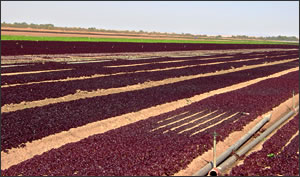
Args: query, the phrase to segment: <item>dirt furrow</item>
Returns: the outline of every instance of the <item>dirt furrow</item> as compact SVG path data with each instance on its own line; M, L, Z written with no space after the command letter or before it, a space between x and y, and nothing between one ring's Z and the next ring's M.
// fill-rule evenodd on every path
M75 94L70 94L62 97L56 98L46 98L46 99L29 102L22 102L18 104L7 104L1 107L1 113L4 113L11 112L28 108L39 107L47 105L52 104L71 101L81 99L89 98L93 97L119 93L124 92L149 88L178 82L197 78L224 74L243 70L257 68L263 66L268 66L292 61L295 59L289 59L291 60L279 61L275 62L249 66L245 66L238 68L232 68L232 69L215 72L195 75L178 77L174 78L170 78L158 81L150 81L139 84L138 84L122 87L106 89L99 89L95 91L90 91L92 92L78 90Z
M202 66L215 65L225 63L229 63L247 61L249 61L263 59L265 58L253 58L251 59L245 59L233 61L228 61L211 63L201 64L189 65L177 67L171 67L160 69L143 70L130 72L122 72L111 74L97 74L90 76L75 77L71 78L54 80L48 80L37 82L32 82L17 84L15 84L1 85L1 88L11 87L16 86L27 85L45 83L60 82L64 82L71 81L88 79L104 77L108 76L112 76L125 74L129 74L146 72L165 71L176 69L182 69L191 67ZM292 60L291 58L290 60ZM287 59L286 61L288 61ZM8 74L10 74L9 72Z
M295 137L299 135L299 129L289 140L285 145L286 146L282 147L282 150L281 148L280 152L276 153L278 154L282 152L291 142Z
M171 51L149 52L141 52L107 53L98 53L90 54L92 53L73 54L69 54L59 55L55 54L51 55L35 55L5 56L1 56L1 63L4 64L30 63L42 62L51 61L75 61L90 60L90 58L105 59L111 60L120 59L131 59L148 58L167 57L171 57L173 58L184 57L207 56L227 53L228 54L236 54L238 53L249 54L253 52L257 52L288 51L295 51L299 49L283 49L277 48L279 49L248 49L226 50L214 50L216 51L208 50L182 51ZM42 58L46 56L48 58Z
M184 62L189 60L178 60L176 61L167 61L157 62L145 63L124 65L117 65L105 66L103 67L111 68L124 67L139 66L152 64L156 64L160 63L159 64L167 63L180 62ZM259 56L263 58L258 58L244 59L232 61L219 62L211 63L207 63L207 65L214 64L227 63L231 62L244 61L248 61L260 59L264 59L264 56ZM210 59L227 58L232 58L235 56L229 56L225 57L219 57L207 58L193 59L193 61L202 60ZM290 55L279 55L275 57L281 57L288 56ZM204 63L203 65L205 65Z
M64 69L50 70L36 71L24 72L10 73L4 73L2 74L1 72L1 76L7 76L18 75L33 74L39 73L52 72L62 71L73 70L72 68L70 69Z
M217 94L220 94L242 88L270 78L278 77L285 74L295 71L299 70L299 67L296 67L264 77L259 78L226 87L208 92L188 98L183 99L159 105L144 109L140 111L134 112L129 113L103 120L87 124L81 127L73 128L68 131L64 131L56 134L51 135L41 139L26 143L25 142L26 146L23 148L14 148L9 150L8 153L1 151L1 169L3 170L8 168L14 165L50 150L54 148L58 148L68 143L76 142L81 140L89 136L96 134L104 133L104 132L142 120L168 112L185 106ZM240 131L235 135L235 140L231 135L227 140L230 139L229 143L230 142L235 142L236 138L240 138ZM197 167L202 164L196 163ZM254 125L253 122L248 125ZM187 103L187 99L191 101ZM195 166L194 160L192 164ZM200 162L203 160L200 158Z
M168 61L154 62L149 62L136 64L132 64L118 65L110 65L104 66L109 68L122 67L138 66L144 65L153 64L160 64L167 63L180 62L189 61L187 60L173 60ZM222 56L220 57L213 57L203 58L197 59L193 59L193 61L198 60L214 59L223 58L231 58L234 56L228 56L226 57Z
M96 78L110 76L117 75L128 74L144 72L163 71L165 71L175 69L180 69L197 66L211 65L224 63L226 62L217 62L215 63L203 64L189 65L178 67L170 67L162 69L156 69L144 70L129 72L122 72L111 74L95 74L91 76L74 77L65 79L52 80L48 80L37 82L32 82L17 84L15 84L1 85L1 88L11 87L15 86L26 85L37 84L42 83L61 82L71 81L76 80L80 80ZM6 74L2 74L2 76L8 75L10 74L15 75L17 74L12 73L8 73ZM35 73L39 73L39 71L34 71ZM234 61L229 61L226 63L232 62ZM241 61L247 61L245 60L238 60ZM177 59L176 63L178 61ZM213 59L215 58L210 58ZM263 59L262 57L261 59ZM185 59L184 61L186 61Z

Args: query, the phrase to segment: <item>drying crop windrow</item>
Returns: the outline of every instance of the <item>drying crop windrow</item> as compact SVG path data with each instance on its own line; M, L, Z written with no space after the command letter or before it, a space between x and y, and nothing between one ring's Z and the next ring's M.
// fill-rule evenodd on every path
M12 40L8 41L4 40L1 44L1 56L18 55L48 54L88 53L108 53L131 52L146 52L169 51L178 51L201 50L213 50L236 49L260 49L264 48L268 49L272 48L293 49L297 49L299 45L286 45L274 44L270 45L266 44L213 44L215 43L207 44L193 44L171 43L151 43L111 42L73 42L51 41L16 41Z
M244 88L210 97L173 111L143 120L100 134L91 136L78 142L67 144L57 149L53 149L33 158L11 167L7 170L1 171L3 175L39 175L67 175L72 176L76 175L83 176L90 175L97 176L101 175L108 176L116 175L121 176L141 175L144 176L153 175L158 176L167 175L171 175L186 167L194 158L202 154L212 148L212 133L217 130L217 142L222 141L233 131L241 130L247 124L258 116L264 114L290 97L290 93L298 88L299 71L278 77L262 81ZM179 134L171 130L176 124L169 128L170 131L163 133L159 131L153 131L167 122L178 121L179 117L173 117L188 112L191 116L206 110L212 112L216 111L225 116L237 114L221 123L193 136L189 136L192 132ZM283 152L289 158L288 153L291 148L293 153L298 142L294 139ZM247 112L251 114L245 115L240 112ZM194 120L198 118L199 115L194 117ZM208 120L214 120L211 116ZM245 104L252 106L245 107ZM294 121L294 126L298 121Z
M165 62L147 63L130 65L120 65L106 66L103 67L107 68L121 68L123 69L125 67L134 69L137 66L139 66L140 70L148 70L150 66L152 68L150 69L155 69L163 67L164 68L178 66L190 65L201 64L223 63L225 62L244 61L250 60L261 59L266 58L266 56L259 56L261 57L255 56L241 56L237 55L233 57L226 57L207 59L200 59L172 61L173 62ZM298 57L298 54L291 54L287 55L277 55L276 58L279 57L284 57L289 56Z
M293 118L286 124L282 127L272 136L268 140L264 142L262 150L252 153L244 159L244 163L233 168L230 173L231 176L263 176L267 175L276 176L280 175L287 176L297 176L299 173L299 155L296 153L299 152L299 134L293 138L291 142L286 146L285 146L290 138L297 132L299 132L299 114L298 114Z
M22 66L9 67L1 68L1 75L10 73L25 72L41 71L46 70L70 69L71 67L62 62L55 62L47 61L49 62L39 63L29 63L31 64L26 63L22 64L17 64Z
M72 68L74 68L74 71L70 71L51 73L44 73L31 75L19 76L6 76L2 77L1 81L1 85L10 84L22 83L33 82L48 80L54 80L70 78L74 77L91 76L97 74L113 74L119 72L124 72L137 71L142 69L140 67L136 67L131 69L125 68L118 68L120 69L112 68L104 68L105 65L101 63L92 63L90 64L86 63L84 64L80 64L72 65ZM115 65L118 65L119 61L115 61L117 62L111 62ZM150 69L152 68L152 64L146 68ZM128 61L122 61L127 63L130 61L126 60ZM243 58L245 59L248 57L244 56ZM159 65L161 69L163 65ZM294 57L300 57L296 53L297 56ZM239 57L235 58L238 59Z
M99 56L99 59L91 60L87 60L87 62L89 61L93 61L93 63L87 63L83 64L81 63L82 61L78 63L72 63L72 65L71 66L79 69L83 66L91 67L95 65L96 63L98 67L109 66L123 65L134 64L140 64L151 63L164 62L173 61L171 62L180 61L187 61L195 59L203 59L203 60L211 58L233 57L235 55L221 54L215 54L217 55L209 56L196 56L180 58L165 57L161 57L145 59L130 60L126 59L113 59L109 61L103 61ZM70 65L64 65L69 62L56 62L46 61L48 62L31 64L23 63L26 65L15 67L7 68L3 68L3 73L21 72L26 71L35 71L49 69L61 69ZM294 54L294 52L292 53L286 53L289 54ZM95 61L99 61L98 63ZM280 54L281 56L281 53L277 53ZM275 55L277 54L272 54Z
M20 144L32 141L56 133L76 127L84 125L88 123L131 112L135 112L145 108L189 97L245 81L265 76L294 67L291 63L287 63L273 66L268 66L215 76L193 79L146 89L90 98L48 105L46 106L26 109L9 113L3 113L1 121L1 146L2 150L20 146ZM298 82L288 85L295 90L298 88ZM293 72L294 79L298 79L298 74ZM253 108L252 105L246 107Z
M181 57L177 58L171 57L159 57L146 59L130 60L120 60L122 59L107 61L103 61L103 60L99 58L91 61L97 61L97 60L102 62L102 66L118 66L134 64L141 64L153 62L153 63L158 62L178 61L187 60L199 59L220 58L224 57L225 58L227 57L242 56L240 57L249 56L263 57L267 56L269 57L279 55L283 55L296 54L299 52L297 51L271 51L267 52L253 52L245 54L241 53L233 54L216 54L209 56L203 56ZM30 64L26 63L18 63L22 65L22 66L11 67L5 68L1 68L1 73L26 72L24 71L35 71L51 69L66 69L64 68L69 66L64 64L65 63L47 61L43 64L39 63ZM71 65L78 68L82 65L79 63L77 64L76 64ZM49 58L49 56L41 56L41 58ZM69 58L73 56L71 56L60 56L62 57ZM55 58L59 58L58 56ZM87 60L90 61L92 60Z
M7 84L16 83L20 83L36 81L40 81L44 80L43 78L47 77L47 74L50 79L54 79L72 77L84 76L88 76L96 74L110 74L118 72L126 72L126 69L120 70L104 68L107 64L108 66L112 65L116 65L115 66L123 63L128 64L132 63L131 60L118 60L116 61L105 62L95 63L73 64L72 63L72 67L77 71L75 72L65 72L67 73L61 72L56 74L54 73L45 74L45 75L41 74L36 74L31 76L27 76L11 77L4 76L2 81L1 82L2 85ZM47 62L45 65L41 64L36 64L36 67L41 68L45 68L49 65L49 67L54 69L52 65L51 61L49 64ZM56 69L62 68L57 64L53 66L58 66L58 68ZM59 64L65 67L69 65L67 65ZM28 69L27 67L25 68L23 67L21 68ZM59 78L55 78L56 75ZM75 74L74 76L71 74Z
M77 90L86 91L91 91L99 89L105 89L118 87L122 87L146 82L147 81L157 81L162 80L168 78L177 78L175 77L194 75L206 73L212 73L217 71L229 69L233 67L238 68L247 65L247 66L261 64L269 61L269 59L262 59L264 60L229 63L223 63L219 65L214 65L214 67L206 66L201 66L175 70L139 73L128 74L118 75L96 78L81 80L70 81L62 82L48 83L44 83L29 85L17 86L13 87L1 88L1 95L2 99L1 106L8 104L15 103L13 104L19 103L23 101L30 101L39 100L47 98L56 98L61 97L67 95L76 93ZM272 63L277 60L272 59ZM278 60L282 60L281 58Z

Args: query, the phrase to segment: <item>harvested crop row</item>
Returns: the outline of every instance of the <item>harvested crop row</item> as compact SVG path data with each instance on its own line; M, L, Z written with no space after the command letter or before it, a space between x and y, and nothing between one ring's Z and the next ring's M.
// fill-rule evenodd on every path
M261 64L270 60L268 59L261 59L263 60L241 62L227 63L223 63L218 65L214 65L214 67L208 66L204 66L192 67L181 69L171 70L165 71L147 72L110 76L95 78L80 80L67 81L63 82L45 83L36 84L19 86L3 88L1 88L1 95L2 99L1 106L8 104L15 103L19 103L23 101L30 101L39 100L47 98L56 98L61 97L67 95L76 93L77 90L86 91L91 91L99 89L105 89L118 87L122 87L146 82L147 81L155 81L162 80L168 78L177 78L175 77L194 75L206 73L211 73L222 70L226 70L232 68L232 67L237 68L241 67L244 65L250 66L251 65ZM277 60L271 59L272 61ZM278 58L281 60L283 58Z
M1 44L1 56L14 55L21 55L44 54L48 54L87 53L104 53L127 52L145 52L168 51L178 51L201 50L213 50L236 49L252 49L273 48L294 49L298 48L298 45L281 45L273 44L271 45L263 44L201 44L163 43L141 43L119 42L73 42L51 41L7 41L3 40Z
M142 68L140 67L126 68L104 68L102 67L108 64L100 63L87 63L83 64L79 64L72 65L70 66L68 65L66 66L74 68L74 71L70 71L53 73L44 73L22 76L24 75L14 76L3 76L1 80L1 85L10 84L22 83L33 82L48 80L54 80L70 78L84 76L91 76L97 74L111 74L119 72L133 72L138 70L142 70ZM129 60L122 60L124 61L119 61L109 62L112 63L108 65L119 65L117 64L124 62L128 64ZM169 65L157 65L156 68L161 68L169 66L175 66L174 64L172 65L167 64ZM145 69L150 69L155 68L154 65L148 65ZM192 61L200 58L202 57L193 57ZM295 56L299 57L299 55L297 54L291 54L291 56ZM241 58L247 59L248 56L246 55ZM178 63L179 67L184 65L182 63ZM37 67L41 67L42 64L38 64ZM235 56L236 59L240 58L240 56ZM221 59L223 58L220 59L215 61L215 62L223 60ZM52 64L56 66L60 64ZM208 57L204 58L202 59L204 60ZM269 56L265 56L263 57L267 57ZM196 63L197 65L197 61L195 61ZM190 64L186 64L187 66ZM229 59L226 60L230 61ZM208 62L209 64L209 59Z
M295 51L291 51L287 52L283 53L285 54L276 53L272 53L267 55L266 52L263 52L258 55L255 55L251 53L249 54L242 54L226 55L224 54L220 55L216 55L208 57L195 56L191 57L179 58L179 60L166 61L150 62L146 62L130 63L125 60L123 64L119 62L112 65L106 65L103 67L122 67L127 66L125 67L132 65L132 66L153 64L158 63L176 62L179 62L201 60L205 63L206 63L205 60L207 60L212 63L213 62L228 61L232 61L235 59L249 59L257 57L269 57L278 56L293 55L297 55L299 54ZM223 60L218 60L218 59L222 59Z
M200 59L224 57L232 56L234 55L220 54L219 55L209 56L211 57L203 56L199 56L179 58L165 57L159 57L146 59L130 60L126 60L119 59L107 61L103 61L99 56L99 59L91 60L87 60L94 62L98 61L100 62L95 64L102 67L102 66L121 65L136 64L153 63L162 62L175 61L190 60L195 58L199 58ZM35 71L47 69L59 69L67 66L62 63L56 62L49 62L49 61L44 64L39 63L31 64L28 66L17 67L11 68L3 68L3 73L19 72L26 71ZM72 67L75 67L80 69L82 66L81 62L77 63L72 63ZM94 63L90 65L93 66Z
M55 65L56 66L61 65L65 67L72 67L77 72L61 72L56 74L54 73L50 73L45 75L41 74L38 74L26 76L6 76L2 75L2 79L1 81L2 85L7 84L21 83L28 82L40 81L47 80L46 78L50 76L49 80L50 79L58 79L82 76L90 76L96 74L115 73L118 71L115 69L102 68L106 65L105 64L100 62L101 63L93 63L77 64L69 66L70 65L63 64L52 64ZM114 65L119 65L117 64L121 62L119 61L114 61L116 62L111 62L109 63L114 63ZM41 68L43 68L43 64L36 64L37 67L41 66ZM125 71L123 68L123 72L126 72L126 68ZM52 65L50 62L49 65ZM126 62L129 61L128 59ZM48 64L49 63L45 64L48 65ZM57 78L54 77L56 76Z
M269 75L281 71L292 68L289 63L270 66L268 66L240 71L221 75L193 79L140 90L124 92L121 93L84 99L48 105L46 106L26 109L9 113L2 113L1 126L1 148L5 150L13 147L17 147L22 143L42 138L51 134L57 133L75 127L81 126L91 122L105 119L127 113L138 111L142 109L181 99L190 97L199 94L245 81ZM290 88L296 88L292 84ZM294 76L298 79L298 74Z
M137 66L116 67L105 67L109 73L114 72L134 72L140 70L147 70L162 69L172 67L190 66L199 65L204 64L202 65L217 63L227 63L239 61L248 60L265 59L267 57L262 57L250 56L252 57L247 56L243 57L239 56L235 56L237 57L229 58L214 59L202 60L197 60L197 59L186 61L167 63L150 64ZM278 56L270 58L271 59L276 59L280 58L283 59L287 59L294 58L300 56L297 54L293 54L295 55L286 55Z
M299 134L293 138L291 142L285 147L284 147L289 140L299 129L299 114L298 114L286 124L282 127L270 138L263 144L263 149L259 151L252 153L246 157L243 164L235 167L231 170L230 175L233 176L263 176L267 175L276 176L280 175L287 176L297 176L299 173L299 156L297 153L299 150Z
M56 62L46 62L45 64L41 63L36 63L30 64L24 63L26 64L21 64L21 66L10 67L6 67L2 68L1 66L1 75L4 74L8 73L25 72L40 71L47 70L64 69L68 69L72 67L67 65L66 65L62 63ZM10 65L5 65L8 66Z
M296 54L299 52L295 51L273 51L269 52L254 52L245 54L241 53L231 54L217 54L207 57L208 56L203 56L181 57L177 58L171 57L159 57L147 59L129 60L120 60L105 61L103 62L103 66L129 65L150 63L151 62L155 63L156 62L162 62L187 60L196 59L207 59L211 58L228 57L240 55L241 56L249 55L250 56L258 56L256 57L265 56L286 55L292 54ZM66 65L56 62L49 62L48 60L47 64L41 64L37 63L33 64L24 63L23 62L24 66L19 66L7 68L3 68L1 69L1 73L10 73L15 72L34 71L42 70L57 69L63 69ZM74 67L77 67L78 64L73 64ZM99 58L98 61L102 61L104 61L103 60ZM97 61L98 60L91 60L93 61ZM21 64L23 63L18 63Z
M140 175L144 176L153 175L157 176L166 175L172 175L184 168L196 157L202 154L206 151L212 148L212 131L218 131L217 141L223 141L230 133L241 129L252 120L268 111L290 97L290 92L295 89L299 88L297 83L299 71L283 75L283 76L262 81L244 88L222 94L216 95L176 110L109 131L102 134L94 135L75 143L70 143L65 145L60 148L51 150L33 158L11 167L7 170L2 171L2 174L9 175L39 175L78 175L82 176L89 175L100 176L98 175L111 176L115 175L122 176ZM214 116L208 117L207 112L212 116L217 109L216 116L225 112L229 115L239 112L234 116L193 136L189 133L178 134L170 129L178 125L175 122L166 134L159 131L153 131L162 126L180 120L196 119L203 115L203 119L212 120ZM264 92L270 93L262 99L260 98ZM239 114L246 110L250 115ZM247 108L243 104L253 105ZM272 93L271 90L278 90ZM273 105L268 104L272 101Z
M65 67L71 67L77 72L68 72L48 73L49 74L38 73L34 75L18 76L2 76L3 79L1 81L2 85L8 84L25 83L30 82L34 82L48 80L53 80L71 78L75 77L90 76L97 74L111 74L119 72L115 69L109 68L104 68L102 67L106 65L102 62L98 62L100 63L94 63L74 64L70 65L64 64L59 64L64 66ZM110 66L113 62L115 66L116 64L122 61L117 60L119 61L109 62L110 64L109 63ZM42 65L43 67L43 64L37 64L37 68L38 67ZM123 69L123 72L126 72L126 69ZM48 65L48 63L45 64Z
M21 83L5 85L2 85L1 88L29 85L47 83L54 83L59 82L74 81L79 80L92 79L104 77L121 75L126 74L146 73L151 73L156 72L176 70L190 68L194 68L200 66L207 66L218 65L226 62L219 62L220 63L212 63L206 64L192 65L177 67L173 67L161 69L147 70L141 70L134 72L125 72L110 74L97 74L90 76L85 76L68 78L64 79L52 80L48 80L33 82ZM249 66L250 68L259 67L259 66L267 64L270 65L288 62L294 60L298 59L296 58L293 59L280 61L266 62L263 64L261 64ZM248 66L246 65L243 66L236 69L241 70ZM244 60L244 62L252 60L260 60L259 58L255 58L255 59ZM238 63L238 61L233 61L231 62L227 62L228 63ZM217 72L225 72L227 71L222 69L221 71L214 71ZM232 66L230 70L232 70L236 68ZM204 74L213 74L209 72L207 73ZM196 76L199 77L197 75L193 75L196 77ZM184 76L187 77L192 77L190 76ZM228 72L230 71L228 70L227 70Z

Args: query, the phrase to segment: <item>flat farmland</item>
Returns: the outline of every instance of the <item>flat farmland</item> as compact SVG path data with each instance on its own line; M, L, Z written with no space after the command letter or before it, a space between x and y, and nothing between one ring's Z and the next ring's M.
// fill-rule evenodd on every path
M172 44L173 49L166 51L163 44L141 44L125 48L111 49L112 43L107 44L107 48L102 53L96 46L90 54L81 42L82 51L77 53L65 48L55 50L55 43L43 43L35 52L31 47L29 42L6 41L7 46L2 46L1 69L1 175L29 175L37 176L46 175L94 176L169 175L192 175L212 159L212 135L215 130L218 134L217 139L218 154L226 150L267 114L280 107L280 115L289 110L282 104L293 99L293 104L298 104L299 76L299 50L293 45L252 45L201 45L203 50L199 50L200 45ZM285 132L291 130L283 144L278 144L278 148L285 147L296 153L295 147L298 128L295 123L299 116L294 116L279 130ZM230 175L272 174L271 171L253 172L246 158L245 165L233 167ZM298 175L299 168L290 173L277 170L274 174L281 175ZM285 150L277 161L279 163L285 159L284 155L289 153ZM272 116L270 121L266 126L275 121L276 117ZM239 168L250 168L248 174ZM51 50L45 50L45 44L49 44ZM181 48L189 48L181 52ZM272 136L282 137L276 134ZM257 151L258 156L262 153Z

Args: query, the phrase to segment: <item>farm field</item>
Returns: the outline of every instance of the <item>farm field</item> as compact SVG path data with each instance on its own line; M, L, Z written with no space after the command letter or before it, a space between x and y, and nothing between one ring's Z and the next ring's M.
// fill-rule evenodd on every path
M107 37L107 38L85 37L78 37L56 36L33 36L11 35L1 35L1 39L4 40L15 40L36 41L67 41L72 42L70 41L95 42L125 42L146 43L193 43L216 44L281 44L296 45L299 43L283 42L274 41L244 40L199 40L169 39L159 39L132 38L126 37L120 38L111 36L111 38Z
M128 42L151 43L202 43L225 44L277 44L298 45L299 43L292 42L272 41L265 40L245 39L233 39L225 38L215 39L211 39L208 37L202 37L196 38L186 36L178 35L151 34L139 33L133 34L135 33L109 32L98 32L78 31L52 30L41 29L21 28L1 27L1 40L18 40L41 41L74 41L97 42Z
M1 172L2 176L32 175L36 176L47 175L93 176L156 175L192 175L209 161L211 161L212 144L212 132L218 132L217 141L218 153L225 150L243 135L260 120L262 116L280 107L280 115L288 111L286 101L293 99L293 104L299 104L299 48L294 45L272 45L204 44L199 45L177 44L124 43L112 51L111 46L118 46L114 43L103 44L102 51L92 46L100 43L89 44L77 52L67 47L54 47L59 42L5 41L2 46L1 55ZM228 175L297 175L300 169L295 166L292 170L274 169L271 163L275 159L277 164L290 165L284 161L290 157L295 161L299 161L298 152L298 116L294 115L263 144L263 150L254 152L246 157L243 164L236 165ZM253 156L268 161L260 164L256 171L251 168ZM87 43L70 42L69 46L83 46ZM279 153L273 159L264 156L272 153ZM279 117L273 116L267 126ZM278 141L278 137L285 136L284 141ZM40 48L33 50L38 42ZM164 45L168 46L171 50L165 50ZM247 172L240 169L249 168Z

